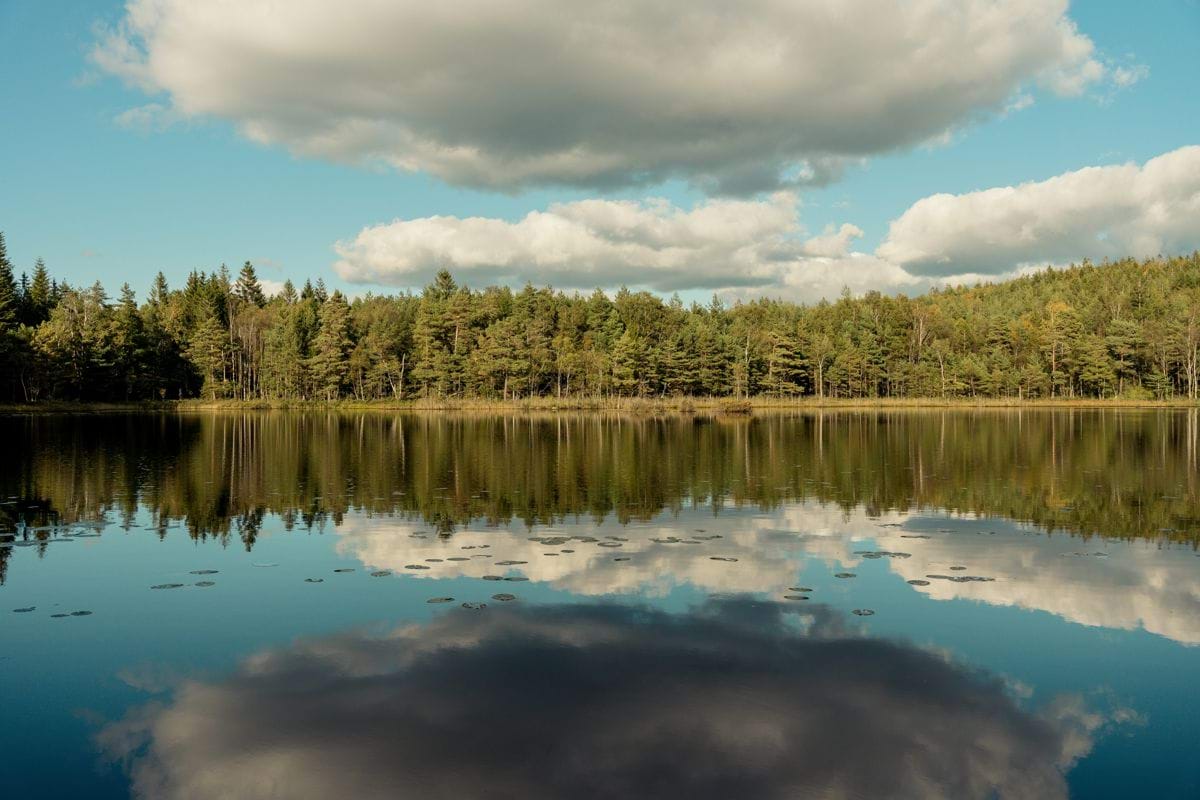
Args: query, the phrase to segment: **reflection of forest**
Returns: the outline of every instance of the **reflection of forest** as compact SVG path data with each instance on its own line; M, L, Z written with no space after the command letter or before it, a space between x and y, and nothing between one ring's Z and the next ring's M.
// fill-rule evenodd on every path
M20 519L29 529L100 518L127 524L142 505L164 533L172 522L182 523L193 537L238 535L250 548L265 515L278 513L287 528L340 522L346 512L412 515L445 531L469 520L547 522L574 516L640 519L688 506L753 505L769 508L788 500L809 499L874 512L920 508L1000 516L1085 536L1194 539L1200 534L1200 468L1197 411L1023 410L937 411L771 413L750 418L575 415L518 416L246 412L185 415L103 415L11 417L0 422L0 430L21 456L0 468L0 530L13 531Z

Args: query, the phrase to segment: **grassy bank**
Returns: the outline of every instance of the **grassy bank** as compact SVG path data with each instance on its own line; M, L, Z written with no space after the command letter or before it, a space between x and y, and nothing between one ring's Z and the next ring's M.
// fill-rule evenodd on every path
M771 410L986 409L1041 408L1111 409L1198 408L1200 403L1186 398L1162 400L1044 398L1040 399L994 398L863 398L848 399L808 397L800 398L757 397L746 399L711 397L646 398L532 397L514 400L475 398L419 398L411 400L366 401L342 400L335 401L207 400L155 401L120 403L94 403L59 401L29 404L0 404L0 413L14 414L69 413L113 413L146 412L169 413L263 410L465 412L474 411L543 412L551 411L580 411L642 413L690 413L695 412L740 414Z

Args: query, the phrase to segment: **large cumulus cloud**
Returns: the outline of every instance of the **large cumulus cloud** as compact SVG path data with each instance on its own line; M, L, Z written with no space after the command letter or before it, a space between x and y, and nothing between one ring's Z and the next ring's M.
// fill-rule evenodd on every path
M829 180L846 160L912 146L1002 108L1021 87L1038 84L1062 95L1078 94L1099 81L1126 84L1129 77L1104 64L1067 14L1067 0L808 0L804 2L697 0L652 3L545 0L468 0L447 4L400 0L292 0L284 5L270 0L130 0L121 20L93 50L96 65L163 99L151 105L179 117L208 116L230 120L249 138L305 155L424 171L458 184L505 189L549 183L592 187L649 183L676 176L708 188L734 193Z
M1015 275L1028 268L1094 258L1174 254L1200 247L1200 146L1188 146L1139 164L1090 167L1014 187L999 187L958 195L939 194L920 199L891 223L887 237L872 254L853 249L863 230L848 222L812 236L802 226L798 196L786 190L754 200L709 199L687 210L660 199L640 202L596 199L553 205L514 222L493 218L428 217L364 227L353 239L337 243L336 272L347 281L419 287L444 267L473 283L549 283L570 289L627 284L668 291L686 288L719 289L736 296L776 295L805 300L835 297L841 290L918 293L934 285L968 283Z
M944 275L964 273L997 274L1024 264L1065 263L1088 258L1148 257L1200 248L1200 146L1188 146L1153 158L1141 165L1131 163L1085 168L1040 181L959 194L938 194L919 200L891 224L887 237L876 254L917 274Z
M260 653L222 682L184 682L168 703L138 712L100 732L101 745L130 766L136 795L157 798L518 798L790 797L1051 798L1067 796L1063 771L1087 751L1106 718L1070 702L1055 702L1036 715L1011 701L1000 681L910 646L856 637L833 613L817 606L793 617L776 605L726 601L681 616L627 606L456 609L427 625L403 628L384 636L346 634Z
M567 288L611 287L623 284L645 286L664 292L685 289L734 289L752 291L779 287L791 293L837 293L843 284L858 288L907 288L917 282L905 272L868 255L852 252L851 245L863 232L852 224L807 238L798 216L799 201L793 192L779 192L759 200L712 199L686 210L659 198L642 202L595 199L556 204L512 222L494 218L439 216L396 221L363 229L354 239L337 243L335 271L346 281L408 286L425 284L439 269L446 268L474 284L536 282Z

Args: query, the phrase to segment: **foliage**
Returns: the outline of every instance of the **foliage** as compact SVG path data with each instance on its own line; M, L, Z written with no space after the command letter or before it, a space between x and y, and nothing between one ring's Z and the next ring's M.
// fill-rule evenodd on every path
M234 282L224 266L212 273L192 272L181 289L171 290L160 273L142 306L126 286L114 305L98 283L86 291L53 281L40 259L31 278L16 280L0 235L0 401L178 399L298 400L446 398L657 398L689 396L867 398L1198 398L1200 394L1200 254L1047 270L1003 283L934 290L917 298L874 293L806 306L778 300L685 306L680 300L622 289L610 297L598 290L586 296L533 287L468 289L443 272L422 293L348 299L316 282L297 292L290 282L268 299L249 261Z

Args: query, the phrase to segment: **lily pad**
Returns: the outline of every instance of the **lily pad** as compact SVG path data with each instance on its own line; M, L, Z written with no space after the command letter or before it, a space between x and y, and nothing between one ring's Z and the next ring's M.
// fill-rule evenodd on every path
M426 570L430 569L427 565L413 564L408 564L403 568L410 570Z
M36 606L32 606L26 607L12 609L14 613L27 613L32 612L36 610Z
M392 574L392 570L378 570L370 573L371 577L384 577Z
M454 597L436 597L426 600L427 604L440 604L449 603L454 601Z
M505 581L512 582L525 582L529 580L529 578L524 576L509 576L504 578Z
M930 581L926 580L918 579L907 580L908 584L916 586L926 586L930 585Z
M515 560L507 560L503 561L498 561L494 563L499 566L523 565L528 563L527 561Z
M324 578L318 578L310 577L305 579L305 582L312 583L319 583L324 582Z
M486 603L478 602L465 602L461 604L463 608L473 610L480 610L487 608Z
M206 575L217 574L219 570L211 569L190 570L189 574L196 575Z
M215 581L204 580L204 581L195 582L194 586L202 588L206 588L211 587L216 585Z
M517 599L515 595L508 593L497 593L492 596L493 600L504 602L513 601Z
M156 585L149 587L152 589L158 590L165 589L174 589L183 587L184 584L178 583L165 583Z
M849 579L857 577L855 573L844 572L834 574L834 578L845 579Z
M735 557L715 556L711 556L710 560L725 562L736 562L739 560Z
M811 599L806 595L784 595L784 599L797 601L802 600L806 600Z
M500 581L504 580L504 576L492 575L484 575L481 579L488 581Z
M351 573L356 570L353 568L337 568L332 571L335 573Z
M89 610L78 610L76 611L70 612L70 616L75 617L79 617L88 616L93 614L93 612Z
M929 574L925 578L945 580L959 583L974 582L993 582L995 579L991 577L976 576Z
M851 612L858 616L871 616L875 614L874 610L862 608L864 609L855 609Z

